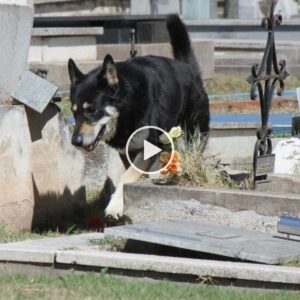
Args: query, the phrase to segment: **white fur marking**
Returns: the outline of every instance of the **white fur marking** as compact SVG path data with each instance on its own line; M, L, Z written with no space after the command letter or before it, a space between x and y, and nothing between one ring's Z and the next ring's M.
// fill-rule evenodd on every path
M121 178L119 184L118 184L115 192L112 196L108 206L107 207L105 211L105 214L117 219L123 215L124 206L123 189L124 184L131 183L136 181L143 175L135 169L131 165L125 172ZM139 153L135 159L134 164L139 166L146 170L150 167L145 162L143 159L143 153Z
M106 112L113 117L115 117L119 116L119 113L115 107L111 106L106 106L105 109Z
M72 107L72 109L75 113L76 112L78 108L76 104L75 103Z
M87 102L84 102L83 107L85 109L86 109L92 106L92 104Z
M119 113L115 107L111 106L106 106L108 107L105 107L106 112L110 115L109 119L106 124L106 129L103 138L104 141L108 141L112 139L115 135L117 129L117 125Z

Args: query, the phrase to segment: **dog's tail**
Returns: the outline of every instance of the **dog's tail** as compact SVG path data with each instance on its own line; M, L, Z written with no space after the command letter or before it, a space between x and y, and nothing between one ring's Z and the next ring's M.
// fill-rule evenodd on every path
M167 27L170 37L171 43L173 50L174 58L178 60L184 61L191 64L193 66L198 70L198 65L193 52L191 45L191 43L186 27L177 14L170 14L167 19Z

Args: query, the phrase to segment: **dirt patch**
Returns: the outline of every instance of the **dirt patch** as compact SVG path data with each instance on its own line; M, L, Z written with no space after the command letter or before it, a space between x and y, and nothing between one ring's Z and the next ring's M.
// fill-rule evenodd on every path
M260 114L260 104L259 100L210 100L210 108L211 114ZM275 114L284 113L298 113L299 110L297 100L296 98L290 98L288 99L273 99L272 104L272 108L271 112Z

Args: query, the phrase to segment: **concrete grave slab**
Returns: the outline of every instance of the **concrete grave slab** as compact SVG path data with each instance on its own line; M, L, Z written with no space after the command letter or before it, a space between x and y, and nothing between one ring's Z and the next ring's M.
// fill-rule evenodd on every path
M12 97L40 113L42 113L53 97L58 89L55 85L45 80L40 77L29 71L26 71L22 76L21 80L18 84L16 88L11 94Z
M102 239L104 235L101 233L86 233L88 234L73 235L54 238L48 238L37 240L30 240L13 243L0 244L0 261L20 262L33 263L49 263L51 264L55 262L55 256L57 251L61 251L78 250L85 251L94 250L97 246L90 246L90 240L97 239Z
M165 221L149 224L127 225L118 227L108 228L104 231L106 235L111 235L123 238L138 240L146 242L154 243L218 255L269 264L277 264L283 261L297 259L300 255L300 244L298 241L284 240L282 238L259 232L249 231L237 228L209 224L200 222L178 221Z
M96 251L88 253L81 251L73 251L65 252L58 251L56 258L56 263L85 266L113 268L118 269L154 272L187 275L185 274L195 275L204 280L206 277L248 280L252 280L262 282L267 282L296 284L300 284L300 269L295 267L273 266L258 264L208 260L173 257L169 257L153 255L134 254L103 251Z

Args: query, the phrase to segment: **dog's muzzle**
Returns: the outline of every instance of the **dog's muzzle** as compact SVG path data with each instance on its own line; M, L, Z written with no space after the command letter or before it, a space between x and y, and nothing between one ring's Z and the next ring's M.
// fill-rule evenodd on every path
M73 134L71 143L75 146L78 147L80 147L89 152L94 150L97 146L99 142L102 138L105 132L106 127L104 124L100 130L97 135L93 142L89 144L85 144L84 141L84 136L80 134Z

